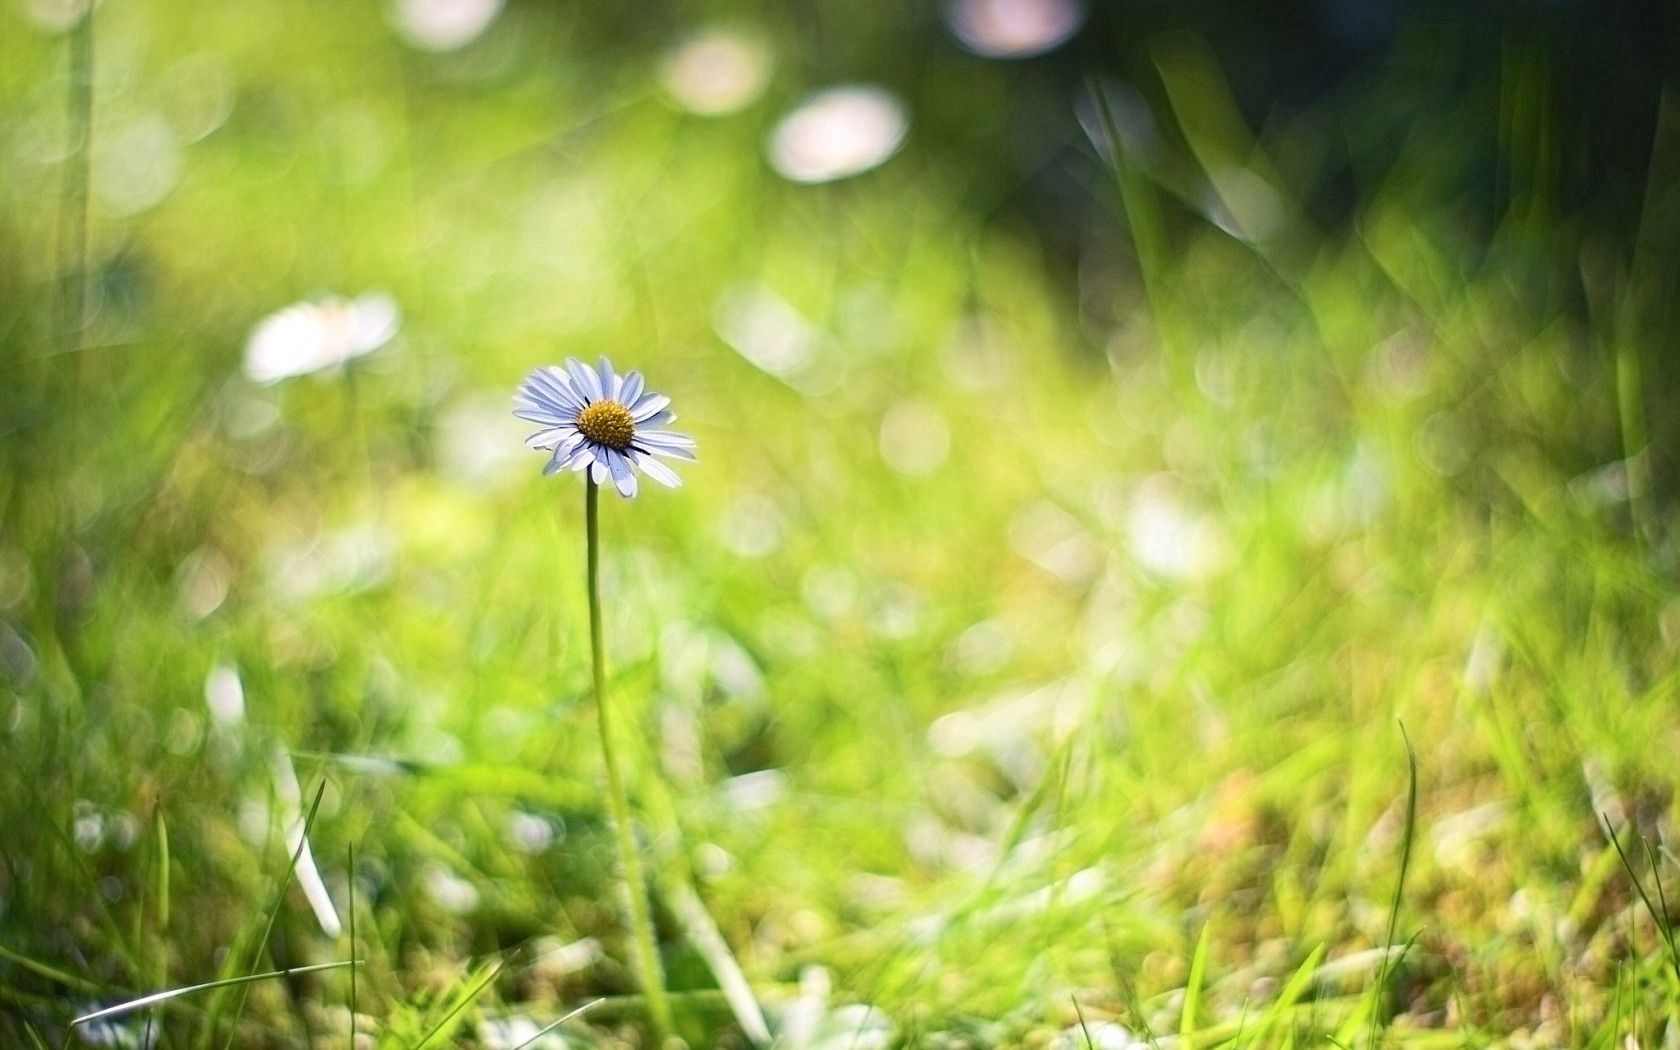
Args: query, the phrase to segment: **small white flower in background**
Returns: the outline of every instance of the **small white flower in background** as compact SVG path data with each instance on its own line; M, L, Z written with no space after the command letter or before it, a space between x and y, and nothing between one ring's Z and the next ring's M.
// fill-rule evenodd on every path
M810 96L776 125L769 143L769 161L780 175L797 183L822 183L857 175L877 167L891 157L903 143L908 129L908 118L901 101L883 89L865 84L827 88Z
M604 356L593 369L572 358L563 367L549 366L532 371L519 388L514 415L544 427L526 438L529 447L552 452L544 475L567 469L589 472L596 485L611 482L623 497L634 497L638 487L632 467L668 487L680 486L680 477L653 457L658 456L695 461L691 437L664 428L676 418L668 407L670 399L646 389L642 375L634 370L619 376Z
M826 970L812 965L801 972L799 996L778 1010L774 1018L775 1044L793 1050L880 1050L892 1044L895 1027L890 1017L877 1008L863 1004L830 1005L831 978Z
M385 346L396 334L400 324L400 313L391 296L372 292L351 300L333 296L288 306L260 322L246 344L244 365L247 376L258 383L274 383L285 379L331 369Z
M485 1018L479 1022L479 1038L487 1050L520 1050L533 1047L540 1048L564 1046L564 1036L557 1035L553 1041L545 1040L539 1043L538 1039L544 1034L542 1028L534 1019L522 1015L505 1018Z
M1128 1029L1113 1021L1105 1021L1073 1026L1061 1033L1052 1044L1053 1050L1147 1050L1150 1044L1136 1038Z
M74 818L72 826L72 838L79 849L86 853L95 853L103 846L106 835L106 825L104 816L93 803L79 798L74 805Z
M245 696L241 679L236 668L226 664L218 664L208 674L204 689L204 697L212 720L219 726L234 726L243 721L245 714Z
M447 52L463 48L481 35L501 11L505 0L396 0L393 15L398 32L414 47L433 52Z
M1085 11L1079 0L956 0L946 6L946 18L953 34L965 48L985 58L1025 58L1042 54L1063 44L1076 33L1084 21Z
M548 819L536 814L519 811L510 816L507 823L508 837L512 845L522 852L532 854L544 852L556 839L556 828Z
M660 79L667 92L686 110L700 115L719 116L740 110L759 96L767 83L771 64L763 44L752 35L736 29L714 27L700 32L672 49L661 62Z

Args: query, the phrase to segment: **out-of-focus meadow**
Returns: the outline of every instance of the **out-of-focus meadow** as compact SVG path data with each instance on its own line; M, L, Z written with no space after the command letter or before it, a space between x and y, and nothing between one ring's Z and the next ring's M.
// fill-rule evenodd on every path
M607 641L682 1036L699 1046L780 1047L1675 1046L1680 967L1662 915L1671 897L1680 606L1672 506L1680 112L1662 87L1680 32L1570 3L1519 14L1365 4L1262 17L1207 4L1082 8L1067 0L619 9L549 2L167 2L6 0L0 38L0 1039L7 1046L335 1046L646 1045L620 917L589 686L581 485L524 447L510 395L527 370L574 355L642 369L700 443L680 489L602 500ZM356 958L361 964L209 989L71 1028L72 1019L155 992Z

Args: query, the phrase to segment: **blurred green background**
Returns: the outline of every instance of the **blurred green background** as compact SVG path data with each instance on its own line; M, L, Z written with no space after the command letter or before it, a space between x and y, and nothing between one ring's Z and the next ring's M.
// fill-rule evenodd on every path
M701 446L681 489L602 501L609 653L683 1036L694 1047L1669 1046L1680 1037L1680 959L1667 939L1679 718L1675 516L1680 127L1674 5L1020 1L593 6L523 0L395 0L385 3L2 0L0 52L0 1039L7 1046L647 1046L621 928L589 687L580 484L542 476L510 401L526 371L573 355L643 370ZM206 990L72 1028L72 1019L161 990L354 959L362 965Z

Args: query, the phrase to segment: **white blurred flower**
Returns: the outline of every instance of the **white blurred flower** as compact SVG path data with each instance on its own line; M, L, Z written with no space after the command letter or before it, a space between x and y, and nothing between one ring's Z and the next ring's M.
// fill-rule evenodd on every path
M876 1007L864 1004L847 1004L832 1009L818 1023L811 1039L802 1045L802 1050L883 1050L893 1044L895 1028L889 1016Z
M1116 1022L1104 1021L1078 1025L1069 1028L1059 1035L1051 1045L1056 1050L1147 1050L1150 1044L1138 1039L1127 1029Z
M667 92L684 108L697 114L712 116L728 114L745 107L761 94L768 80L771 64L769 56L761 41L745 32L729 28L715 27L700 32L671 50L660 63L660 79Z
M385 346L395 335L400 325L400 314L394 300L388 295L370 292L350 301L334 296L288 306L260 322L246 344L244 365L247 376L258 383L274 383L285 379L330 369Z
M525 1050L565 1046L564 1036L554 1033L552 1039L537 1040L544 1035L543 1028L534 1019L521 1015L505 1018L485 1018L479 1022L478 1036L486 1050Z
M1190 510L1179 497L1169 478L1156 476L1144 480L1137 488L1124 527L1128 544L1135 560L1156 575L1176 579L1187 579L1206 572L1216 564L1220 553L1220 537L1211 520Z
M219 664L212 669L207 677L204 688L204 695L212 720L222 726L236 725L243 720L245 713L245 696L241 679L236 668L226 664Z
M421 49L436 52L454 51L464 47L480 36L501 11L505 0L396 0L393 15L398 31L410 44Z
M91 801L78 799L74 806L74 817L72 827L72 838L78 848L87 853L97 852L104 844L106 833L105 817Z
M552 845L556 837L555 825L542 816L518 810L509 817L507 827L509 840L513 846L522 852L533 854L542 852Z
M1077 32L1085 19L1085 10L1080 0L955 0L946 6L946 19L953 34L964 47L978 55L991 58L1023 58L1042 54L1063 44Z
M800 183L819 183L841 179L871 170L889 159L901 147L908 129L908 118L902 102L883 89L863 84L828 88L811 95L776 125L768 146L770 163L781 176Z

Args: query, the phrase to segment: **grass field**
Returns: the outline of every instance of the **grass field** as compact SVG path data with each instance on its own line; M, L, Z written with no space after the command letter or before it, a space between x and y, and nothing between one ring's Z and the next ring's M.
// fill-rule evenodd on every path
M1184 40L1159 48L1162 134L1187 146L1177 164L1084 144L1092 216L1074 267L1016 220L977 214L964 170L911 145L875 173L827 187L786 184L764 165L764 127L807 86L790 62L754 109L713 121L682 114L657 89L651 60L591 59L570 16L529 5L459 56L406 49L379 15L296 5L109 4L97 15L89 110L75 91L76 38L15 20L0 36L0 457L0 1040L7 1046L336 1046L517 1046L576 1007L589 1007L530 1046L647 1045L620 912L589 684L581 483L542 476L510 399L528 369L573 355L643 369L700 444L681 489L602 499L608 653L680 1031L691 1046L747 1046L758 1009L780 1047L1675 1046L1680 960L1668 938L1680 610L1671 512L1652 476L1644 258L1582 254L1586 302L1567 309L1538 249L1578 236L1517 184L1508 220L1474 231L1449 193L1450 131L1399 158L1342 232L1319 227L1289 195L1288 128L1247 140L1207 56ZM386 290L403 315L397 340L341 370L262 386L241 371L244 343L262 317L299 298ZM70 1019L156 992L354 959L360 964L214 988L71 1029Z

